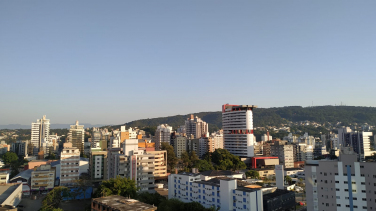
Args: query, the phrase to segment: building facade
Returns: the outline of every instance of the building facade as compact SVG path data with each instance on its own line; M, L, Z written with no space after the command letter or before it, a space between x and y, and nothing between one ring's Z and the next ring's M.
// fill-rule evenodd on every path
M107 180L107 151L101 151L101 149L97 149L96 151L95 149L90 152L90 157L89 168L90 176L93 181L98 181Z
M376 163L372 162L358 162L358 156L349 148L343 148L338 161L307 161L305 167L305 176L307 209L308 211L329 210L348 211L357 210L376 210Z
M70 128L68 135L68 139L71 144L72 142L72 147L78 148L77 149L81 152L79 153L84 153L84 136L85 132L84 129L84 125L79 125L79 121L76 121L75 125L71 125Z
M72 143L63 143L63 148L60 155L60 185L65 186L69 186L77 180L79 179L80 159L80 152L78 148L72 147Z
M243 187L239 185L237 179L223 178L216 178L205 181L200 179L201 174L187 173L182 173L169 175L168 184L168 198L170 199L175 198L187 203L192 201L198 202L207 208L212 207L219 208L220 211L236 210L247 210L251 211L262 210L262 206L263 195L261 190Z
M254 157L254 149L253 120L253 109L258 107L253 105L231 105L227 104L222 106L222 119L224 138L224 148L234 155L244 157Z
M173 144L175 155L177 158L181 158L181 154L185 151L187 151L188 153L187 140L188 142L187 137L176 137L173 142L175 143Z
M172 127L167 125L168 124L162 124L158 126L155 132L155 146L156 150L160 150L161 148L161 144L164 142L169 144L170 142L172 130Z
M185 121L185 125L186 135L188 136L193 135L194 138L197 139L204 136L204 137L208 137L209 133L208 126L208 124L196 116L195 118L193 114Z
M48 164L44 165L42 165L34 168L34 169L31 174L31 190L34 191L45 191L52 190L54 187L56 175L56 170Z
M37 119L37 122L31 124L31 142L33 149L33 155L38 155L38 152L44 149L41 149L42 142L45 140L49 140L50 128L50 120L48 119L46 119L46 115L44 115L42 119Z
M289 144L285 144L284 141L277 141L272 145L271 146L271 155L274 156L278 157L279 159L280 164L284 166L284 168L294 168L294 160L293 145Z

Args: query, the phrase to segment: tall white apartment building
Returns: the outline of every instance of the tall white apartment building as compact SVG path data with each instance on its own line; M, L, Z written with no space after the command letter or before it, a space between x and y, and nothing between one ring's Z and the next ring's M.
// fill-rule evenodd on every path
M272 140L272 136L268 134L263 134L261 137L261 141L264 142L271 141Z
M212 207L219 208L220 211L259 211L263 210L263 197L262 190L260 189L247 188L240 185L238 181L235 179L223 177L211 179L206 181L201 179L201 174L187 173L182 173L168 175L168 199L176 198L186 203L193 202L198 202L207 208Z
M224 147L231 153L238 156L245 157L254 157L254 145L253 122L253 109L258 107L253 105L232 105L226 104L222 106L222 121L224 137Z
M221 131L218 131L214 133L212 133L210 137L212 138L213 146L214 148L213 149L209 149L210 152L212 152L216 151L214 150L219 148L224 149L224 143L223 130L219 130Z
M372 162L358 162L356 153L353 153L352 149L346 147L341 150L341 153L338 161L307 161L305 165L305 176L306 192L307 210L310 211L335 210L341 211L370 210L376 210L376 163Z
M84 129L84 125L79 125L79 121L76 121L75 125L71 125L70 128L68 135L68 139L71 144L72 142L72 146L77 148L81 152L83 153L84 151L84 136L85 132Z
M172 130L172 127L167 125L168 124L162 124L158 126L155 132L155 148L156 150L160 150L161 149L161 145L164 141L165 142L169 144L170 144Z
M44 140L49 140L50 128L50 120L48 119L46 119L46 115L45 115L41 118L43 119L37 119L37 122L32 123L31 126L31 143L33 146L33 155L38 155L38 152L42 150L41 147L43 139Z
M64 186L68 186L72 185L75 181L79 179L79 173L80 165L79 167L80 159L80 152L76 147L72 147L72 143L63 143L63 148L60 155L60 185Z
M208 123L207 123L203 121L198 117L194 117L193 113L185 122L185 126L186 134L189 138L192 134L194 138L197 139L203 136L207 137L209 136Z

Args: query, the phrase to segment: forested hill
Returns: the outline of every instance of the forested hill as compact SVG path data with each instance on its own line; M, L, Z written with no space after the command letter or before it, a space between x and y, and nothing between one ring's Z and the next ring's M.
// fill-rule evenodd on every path
M267 108L258 108L254 110L254 127L267 126L277 126L287 122L286 120L294 122L307 120L322 123L328 122L333 123L341 122L348 126L351 123L367 123L371 125L376 125L376 107L337 106L321 106L311 107L289 106L291 107ZM127 127L153 127L165 123L171 126L175 129L179 126L184 124L184 122L189 115L189 114L185 115L179 115L173 116L138 120L126 123L125 123ZM200 117L209 124L209 130L212 131L222 128L222 119L221 112L200 112L193 115Z

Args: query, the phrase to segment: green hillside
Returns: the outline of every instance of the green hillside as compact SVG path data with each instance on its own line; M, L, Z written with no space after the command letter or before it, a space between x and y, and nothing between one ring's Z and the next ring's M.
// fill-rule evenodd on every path
M254 110L254 127L271 126L278 126L289 121L295 122L308 120L320 123L324 123L329 122L334 124L338 122L343 122L345 126L351 123L367 123L372 125L376 125L376 108L374 107L339 106L321 106L311 107L289 106L291 107L267 108L258 108ZM160 124L166 123L175 129L179 126L184 124L185 119L188 118L189 114L186 115L179 115L173 116L138 120L126 123L127 127L148 127L153 128ZM209 124L209 130L214 131L222 128L222 119L221 112L200 112L193 115L200 117ZM119 127L119 125L111 127Z

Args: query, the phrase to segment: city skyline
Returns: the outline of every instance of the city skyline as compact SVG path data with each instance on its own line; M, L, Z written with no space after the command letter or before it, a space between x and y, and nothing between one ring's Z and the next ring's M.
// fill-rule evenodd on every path
M121 124L135 120L208 111L220 111L220 106L226 103L243 104L255 104L262 108L289 106L338 105L342 102L347 105L376 107L376 101L372 98L374 88L376 47L375 38L376 1L344 2L339 0L306 2L292 1L275 2L267 1L258 2L244 1L233 2L223 1L199 1L179 2L167 0L155 2L112 1L111 3L96 1L64 2L34 2L6 1L0 2L0 27L4 29L0 35L0 74L2 80L0 84L0 124L30 124L45 114L53 123L70 124L77 120L84 123L99 124Z

